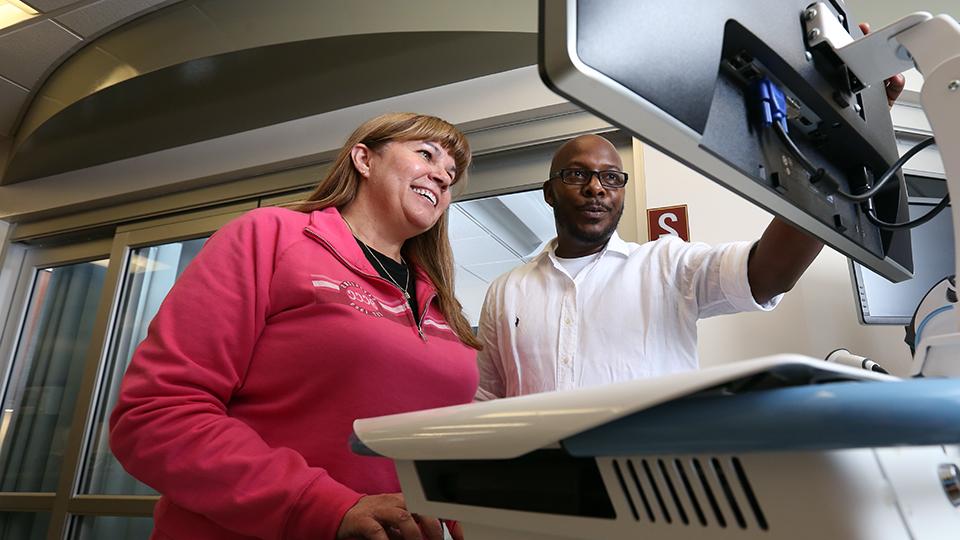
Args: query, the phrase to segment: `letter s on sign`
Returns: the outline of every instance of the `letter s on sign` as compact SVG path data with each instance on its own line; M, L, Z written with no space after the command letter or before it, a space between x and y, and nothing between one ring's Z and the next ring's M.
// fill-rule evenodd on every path
M689 241L689 235L687 205L674 205L674 206L654 208L647 210L647 225L648 239L655 240L668 236L675 236L685 241Z
M660 234L660 238L667 235L681 236L677 230L667 224L668 221L676 224L679 220L675 214L671 213L664 213L659 216L658 223L661 229L666 232Z

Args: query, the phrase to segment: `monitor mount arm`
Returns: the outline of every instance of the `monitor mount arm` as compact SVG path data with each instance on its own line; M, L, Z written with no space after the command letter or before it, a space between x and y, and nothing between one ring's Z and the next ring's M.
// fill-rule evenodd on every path
M809 47L826 48L848 67L853 76L855 86L866 86L884 81L888 77L915 67L925 76L920 100L939 147L945 170L948 193L960 194L960 25L951 17L944 15L934 17L924 12L914 13L858 39L852 38L830 8L823 1L808 6L803 17ZM960 309L954 309L947 315L953 319L946 327L948 331L924 336L915 351L914 374L931 374L960 376ZM960 241L960 204L951 204L955 244ZM960 268L960 249L955 245L955 268Z

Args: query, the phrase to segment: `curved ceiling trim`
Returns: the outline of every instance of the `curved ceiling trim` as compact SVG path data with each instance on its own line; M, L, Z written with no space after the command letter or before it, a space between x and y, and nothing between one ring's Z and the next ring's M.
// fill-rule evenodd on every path
M118 200L137 200L159 194L218 183L282 168L302 165L334 151L359 123L377 114L398 110L414 110L439 116L460 125L567 103L551 92L540 81L535 65L523 68L442 86L252 130L57 175L0 187L0 219L14 222L32 220L102 206Z
M41 89L51 74L78 51L101 36L122 25L143 15L180 1L176 0L28 0L21 5L30 5L37 14L16 24L0 29L0 137L11 139L22 124L27 110L36 103Z
M77 51L48 76L22 116L14 144L18 145L56 113L88 96L114 85L159 70L202 58L278 44L341 36L401 32L453 31L458 32L537 32L537 3L508 0L405 0L401 2L384 2L380 0L357 0L332 2L311 0L183 0L158 11L117 28ZM108 2L158 2L154 0L100 0Z
M129 79L86 97L56 113L19 144L11 154L1 184L10 184L57 174L223 136L369 102L509 70L536 63L537 47L536 34L509 32L405 32L334 37L279 44L198 59Z

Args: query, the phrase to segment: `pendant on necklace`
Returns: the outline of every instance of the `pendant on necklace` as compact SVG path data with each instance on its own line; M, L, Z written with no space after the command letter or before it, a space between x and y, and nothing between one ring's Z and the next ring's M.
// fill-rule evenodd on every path
M405 299L409 301L410 297L410 294L405 290L402 291L405 298Z

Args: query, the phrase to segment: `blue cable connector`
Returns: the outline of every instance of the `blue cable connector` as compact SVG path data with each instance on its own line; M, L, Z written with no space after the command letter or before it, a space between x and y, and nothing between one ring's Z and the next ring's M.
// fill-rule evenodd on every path
M788 132L787 121L787 103L784 93L770 80L765 77L758 80L754 83L754 87L755 95L759 98L761 106L761 116L765 127L769 127L775 122L779 122L785 133Z

